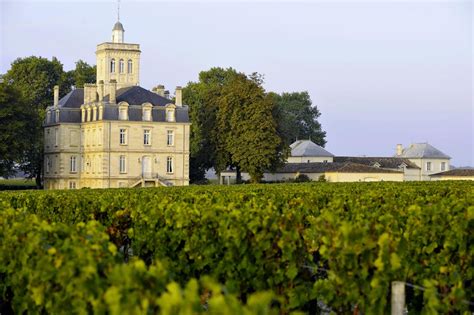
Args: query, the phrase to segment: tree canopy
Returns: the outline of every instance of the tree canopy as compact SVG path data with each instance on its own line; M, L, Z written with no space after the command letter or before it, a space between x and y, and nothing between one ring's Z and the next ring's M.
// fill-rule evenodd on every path
M322 129L321 125L318 121L319 116L321 115L317 107L312 105L312 101L308 92L295 92L291 93L281 93L283 94L270 93L276 106L276 115L279 123L278 126L279 132L287 145L292 143L297 140L309 139L319 145L323 146L327 143L325 139L326 133Z
M35 118L35 110L27 103L20 90L11 85L6 80L0 84L0 176L7 177L14 175L15 166L23 159L31 144L30 125Z
M67 81L71 86L75 86L77 88L83 88L85 83L96 83L96 65L91 66L86 61L80 60L75 63L75 69L71 70L66 73Z
M218 173L230 166L234 167L238 170L248 171L253 181L260 181L264 170L275 168L284 160L286 152L276 128L277 124L273 116L274 106L272 100L266 93L262 86L263 82L262 77L255 73L250 76L238 72L234 69L213 68L200 73L198 82L190 82L184 89L183 97L185 102L190 106L191 128L191 180L203 178L205 170L213 167Z
M86 83L95 82L95 66L91 66L80 59L76 64L76 68L68 72L64 72L62 63L55 57L50 60L40 57L17 58L11 65L10 70L3 76L2 99L0 105L0 113L2 121L2 135L5 140L12 148L22 148L14 151L9 156L0 148L0 161L7 161L4 168L12 170L13 163L17 165L31 177L36 177L37 186L41 185L41 180L43 160L43 134L42 123L44 119L46 107L53 104L54 85L60 85L60 98L70 92L72 86L82 86ZM27 135L19 136L23 131L27 131Z

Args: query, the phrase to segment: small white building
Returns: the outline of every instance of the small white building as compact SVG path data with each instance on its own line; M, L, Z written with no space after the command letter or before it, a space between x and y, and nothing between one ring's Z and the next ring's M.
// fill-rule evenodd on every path
M290 145L291 153L290 158L289 156L286 163L312 163L319 162L326 163L333 162L334 155L315 143L310 140L298 140Z
M450 161L451 157L434 147L428 143L413 143L409 147L405 148L400 144L397 145L397 151L395 157L400 158L404 158L416 164L420 169L416 180L431 180L430 175L441 172L450 171Z

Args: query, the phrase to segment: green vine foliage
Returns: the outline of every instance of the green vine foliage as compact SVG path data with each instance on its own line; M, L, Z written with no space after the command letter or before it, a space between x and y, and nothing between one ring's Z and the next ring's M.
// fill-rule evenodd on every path
M390 282L404 281L425 287L425 291L415 290L407 295L408 310L413 314L468 313L473 309L466 301L473 301L474 185L468 182L412 183L323 183L194 187L180 188L13 192L0 193L0 291L3 309L33 313L62 313L72 311L63 307L67 302L77 313L164 314L263 314L300 312L315 314L325 310L340 314L352 313L381 314L390 313Z

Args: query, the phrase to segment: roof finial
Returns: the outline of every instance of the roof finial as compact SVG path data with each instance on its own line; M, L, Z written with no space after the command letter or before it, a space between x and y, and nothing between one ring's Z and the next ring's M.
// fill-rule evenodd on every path
M120 21L120 0L117 0L117 20Z

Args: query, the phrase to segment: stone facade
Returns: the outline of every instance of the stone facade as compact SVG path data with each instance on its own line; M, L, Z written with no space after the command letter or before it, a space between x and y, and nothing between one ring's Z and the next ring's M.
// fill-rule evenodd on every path
M83 89L75 89L59 101L59 88L55 88L53 106L48 107L46 112L44 148L45 149L44 180L44 189L105 188L123 187L189 185L189 140L190 126L187 106L182 106L181 87L176 88L176 105L160 93L152 92L138 86L140 53L139 45L123 43L123 25L114 26L112 43L104 43L97 46L97 84L86 84Z

